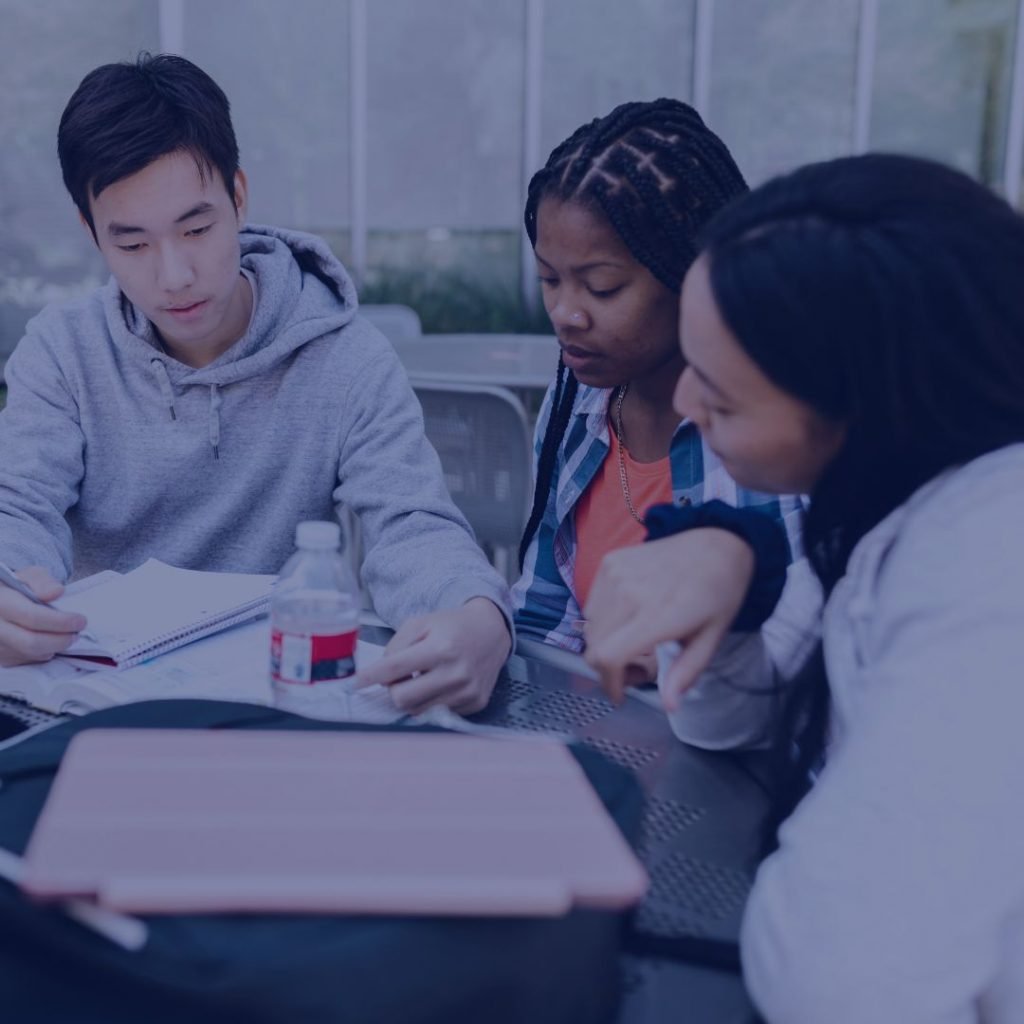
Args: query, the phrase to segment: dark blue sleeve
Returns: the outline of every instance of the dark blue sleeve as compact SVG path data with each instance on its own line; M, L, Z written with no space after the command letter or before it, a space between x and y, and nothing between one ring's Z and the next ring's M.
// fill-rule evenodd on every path
M647 540L655 540L692 529L706 527L724 529L742 538L754 549L755 571L745 599L731 628L738 631L755 632L773 613L784 588L789 557L789 546L784 526L776 519L752 507L736 508L717 499L698 505L679 506L666 504L652 506L646 514Z

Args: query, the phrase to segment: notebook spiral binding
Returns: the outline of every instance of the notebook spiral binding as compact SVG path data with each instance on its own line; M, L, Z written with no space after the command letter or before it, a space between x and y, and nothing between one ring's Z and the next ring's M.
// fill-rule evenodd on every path
M209 635L259 617L269 610L270 597L264 597L232 611L156 637L144 644L138 644L123 651L117 662L119 668L130 668Z

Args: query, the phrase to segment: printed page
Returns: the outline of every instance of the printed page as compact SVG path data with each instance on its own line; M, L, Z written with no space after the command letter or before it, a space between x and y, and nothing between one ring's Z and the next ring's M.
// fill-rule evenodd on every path
M61 713L62 707L69 698L69 686L72 693L76 691L78 682L93 675L94 671L62 659L54 659L49 662L5 668L0 667L0 693L20 700L46 711Z
M73 690L77 680L96 671L98 666L93 663L68 660L61 658L42 663L5 668L0 666L0 693L23 701L42 710L59 713L67 699L64 695L69 685ZM68 584L65 590L65 597L80 594L94 587L120 578L121 574L110 569Z
M54 713L80 714L106 707L143 700L185 698L238 701L273 706L274 699L269 677L269 621L266 617L228 629L129 669L98 669L94 663L59 658L46 663L0 670L0 691ZM388 688L379 685L357 690L353 679L346 706L337 710L340 719L371 724L389 724L406 716L393 703ZM359 640L356 653L356 665L363 668L381 658L384 646ZM453 727L459 716L441 707L415 719Z
M0 692L15 692L36 706L39 695L47 701L46 710L76 713L139 700L189 698L238 701L267 705L275 703L269 677L269 620L263 618L218 633L134 667L122 670L109 669L98 671L78 667L74 660L56 660L47 664L3 671L21 673L7 682L0 671ZM385 687L352 692L343 716L352 720L386 724L401 717ZM359 640L356 654L357 666L371 663L381 656L382 647Z
M152 698L194 697L273 705L274 699L269 676L269 621L263 619L234 628L122 672L103 675L117 675L125 701ZM356 691L353 680L346 707L339 709L339 716L347 720L386 725L404 716L396 709L386 688L378 686ZM356 653L357 666L364 666L377 660L384 650L381 646L359 640Z

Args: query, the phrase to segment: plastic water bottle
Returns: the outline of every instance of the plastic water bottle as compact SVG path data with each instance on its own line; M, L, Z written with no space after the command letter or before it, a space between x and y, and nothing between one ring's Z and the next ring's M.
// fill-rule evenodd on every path
M271 598L271 678L277 706L311 717L344 719L349 717L349 701L358 635L360 599L352 572L341 552L341 529L337 522L309 521L298 524L296 532L297 550L283 568Z

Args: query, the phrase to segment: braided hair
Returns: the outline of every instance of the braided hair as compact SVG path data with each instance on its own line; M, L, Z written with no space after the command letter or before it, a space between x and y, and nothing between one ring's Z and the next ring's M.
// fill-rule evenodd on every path
M706 126L696 110L681 101L664 98L649 102L629 102L579 128L552 152L546 164L530 181L524 217L530 244L536 246L538 207L546 197L580 203L609 222L632 254L654 277L678 296L684 276L698 253L697 234L714 213L748 190L745 180L724 143ZM560 357L550 415L541 447L532 509L519 549L520 569L543 515L551 488L559 446L566 430L578 390L578 381Z

